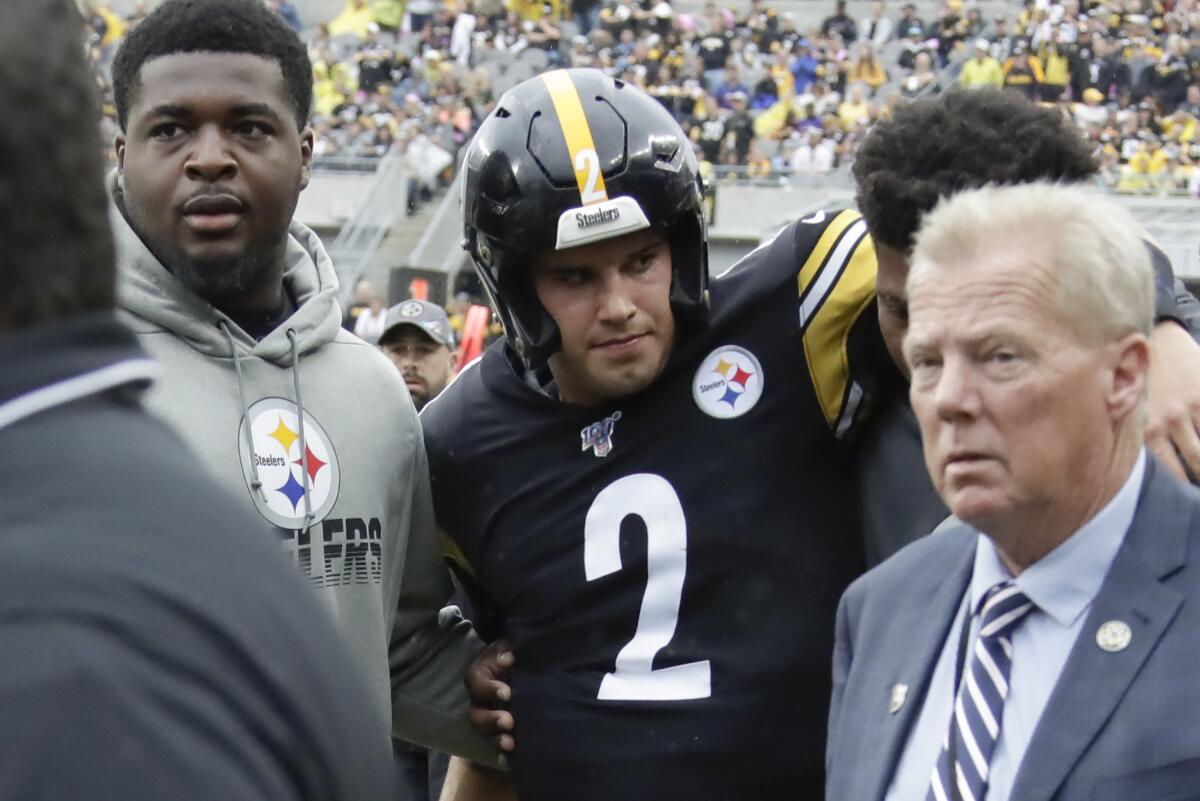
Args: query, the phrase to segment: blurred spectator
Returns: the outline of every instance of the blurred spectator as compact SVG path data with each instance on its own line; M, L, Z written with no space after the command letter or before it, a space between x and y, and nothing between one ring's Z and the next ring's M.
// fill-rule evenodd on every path
M791 64L795 90L799 95L808 91L813 83L818 79L821 66L815 57L809 44L805 42L798 42L795 49Z
M1162 133L1160 122L1160 111L1155 105L1153 101L1148 99L1139 104L1137 108L1137 125L1140 132L1147 133L1157 136Z
M745 17L738 21L738 27L743 28L750 32L753 44L760 50L767 49L780 39L780 19L775 9L768 6L766 0L751 0L750 7Z
M355 282L350 305L346 308L343 318L342 328L354 333L360 315L368 309L370 302L374 296L370 282L364 278Z
M381 298L373 295L369 300L365 308L361 308L356 318L353 333L365 341L372 343L377 343L383 331L387 311Z
M732 109L725 123L726 141L732 139L732 147L736 157L736 163L745 163L754 137L754 121L747 108L747 99L744 93L735 93L730 96Z
M696 104L696 112L691 116L687 128L690 138L699 145L705 159L715 163L719 161L721 145L725 137L725 116L721 114L716 100L713 96L705 94L701 101Z
M328 29L331 36L351 35L364 40L374 25L374 21L371 10L367 4L366 0L346 0L344 9L333 19L329 22Z
M968 40L975 39L982 35L985 25L982 16L981 10L976 6L968 9L966 15L959 24L958 33L962 40Z
M911 98L933 93L939 91L940 87L937 74L933 69L933 56L927 51L921 51L916 54L913 68L911 74L901 83L901 92L903 96Z
M960 14L963 5L962 0L945 0L939 10L939 15L934 24L933 35L937 43L938 64L944 64L957 44L966 38L966 21Z
M989 49L990 55L1002 65L1011 54L1014 41L1007 28L1007 21L1004 15L997 15L994 19L991 33L987 38L990 44Z
M858 124L859 120L872 118L872 108L866 97L866 85L856 83L850 86L845 100L838 106L837 115L844 130L850 130Z
M1048 40L1044 40L1040 46L1038 56L1043 71L1039 92L1041 99L1047 102L1054 102L1062 98L1070 81L1069 49L1059 41L1056 29L1052 29Z
M757 142L750 145L746 159L746 176L750 179L763 179L767 178L771 175L772 169L771 160L765 156Z
M916 25L912 25L902 32L903 37L902 44L898 58L897 63L902 69L911 70L915 67L917 54L924 52L932 54L933 49L924 29Z
M1084 128L1090 125L1100 126L1107 122L1110 113L1108 109L1102 105L1105 96L1097 89L1089 86L1082 94L1082 102L1075 105L1073 110L1076 121Z
M124 36L126 28L126 22L113 11L107 3L89 0L87 6L91 14L91 23L93 27L100 35L100 46L106 53L111 51Z
M738 67L734 64L726 68L724 80L716 90L715 95L718 105L722 108L732 108L730 97L734 92L745 97L749 95L749 90L741 81Z
M1031 100L1037 100L1040 86L1044 77L1041 64L1037 57L1030 54L1024 42L1019 40L1014 46L1013 53L1003 66L1003 70L1005 78L1004 86L1021 92Z
M794 171L804 174L824 174L830 172L834 166L835 156L835 142L830 138L826 138L824 132L818 128L812 128L806 134L801 145L794 152L791 161L791 166Z
M824 20L821 25L820 32L825 37L839 36L845 45L853 43L857 37L857 27L852 19L847 15L845 0L836 0L834 14Z
M870 14L859 23L858 38L861 42L871 44L875 48L881 48L892 38L893 24L886 14L886 8L884 0L874 0Z
M872 95L888 81L888 75L886 71L876 58L873 43L868 40L859 42L859 58L850 69L846 79L853 83L861 83L868 86Z
M777 87L777 96L782 99L789 98L796 94L795 76L792 70L792 61L791 56L785 48L781 46L776 48L770 68L770 75Z
M571 8L574 19L579 28L579 35L586 36L599 25L599 16L602 3L598 0L571 0Z
M1096 36L1080 61L1080 79L1076 86L1081 93L1087 88L1097 89L1105 98L1113 99L1120 93L1129 89L1131 85L1131 75L1129 65L1123 61L1120 47L1112 42L1104 36Z
M1148 88L1161 107L1168 111L1173 111L1176 106L1185 101L1188 87L1192 79L1193 69L1198 65L1190 52L1189 42L1177 33L1167 37L1167 46L1158 63L1149 73Z
M990 43L984 39L978 39L975 43L972 57L964 63L959 78L959 83L966 87L985 87L990 86L998 88L1004 86L1004 75L1001 65L990 53Z
M707 91L715 92L725 76L726 64L731 51L730 43L734 35L726 29L726 19L721 15L715 13L715 3L706 3L705 21L709 30L697 43L698 52L703 68Z
M895 27L896 35L900 37L909 37L924 38L926 27L925 23L916 13L916 5L907 1L902 8L901 15L897 21Z

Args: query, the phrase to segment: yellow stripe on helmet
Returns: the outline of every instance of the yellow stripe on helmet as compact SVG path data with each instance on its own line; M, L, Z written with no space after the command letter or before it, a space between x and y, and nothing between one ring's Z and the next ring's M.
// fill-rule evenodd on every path
M550 95L566 143L578 186L582 205L588 205L609 200L592 134L576 87L566 71L559 69L541 75Z

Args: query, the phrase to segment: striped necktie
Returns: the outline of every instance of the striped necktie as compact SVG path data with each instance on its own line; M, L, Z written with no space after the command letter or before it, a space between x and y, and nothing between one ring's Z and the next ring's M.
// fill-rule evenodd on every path
M957 797L965 801L983 801L988 783L989 765L999 734L1012 660L1011 633L1034 605L1010 580L992 586L981 600L981 624L969 663L957 692L948 732L933 772L926 801L949 801ZM949 784L953 769L957 790ZM951 762L951 737L954 743L952 767Z

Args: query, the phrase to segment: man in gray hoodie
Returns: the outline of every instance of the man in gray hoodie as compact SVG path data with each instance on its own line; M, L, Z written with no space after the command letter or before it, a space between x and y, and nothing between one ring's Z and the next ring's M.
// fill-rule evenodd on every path
M383 710L377 708L350 656L337 647L333 622L291 570L268 535L253 536L256 514L230 501L174 433L144 410L140 399L158 371L114 313L114 253L103 187L95 89L81 46L82 26L71 0L4 0L0 40L0 370L0 790L0 801L115 799L136 801L389 801L394 798Z
M461 676L480 643L454 608L442 608L452 593L433 529L426 460L419 426L405 385L382 353L341 329L334 270L316 235L290 218L308 178L314 136L306 125L312 97L311 68L304 46L279 17L258 4L235 0L167 0L127 37L113 63L114 90L121 132L116 139L117 170L111 182L121 275L119 301L143 346L162 366L163 376L147 403L181 433L202 462L275 532L307 580L333 611L348 645L368 672L368 686L382 708L390 701L394 735L442 750L494 761L494 750L467 726Z

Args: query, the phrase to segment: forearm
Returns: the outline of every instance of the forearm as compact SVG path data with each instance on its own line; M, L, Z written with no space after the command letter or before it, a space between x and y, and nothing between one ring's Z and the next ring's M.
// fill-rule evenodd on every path
M435 530L423 445L414 456L409 531L389 647L394 736L437 750L466 757L492 765L496 758L496 744L471 730L467 716L468 701L463 679L474 657L482 650L483 644L451 604L452 586Z

